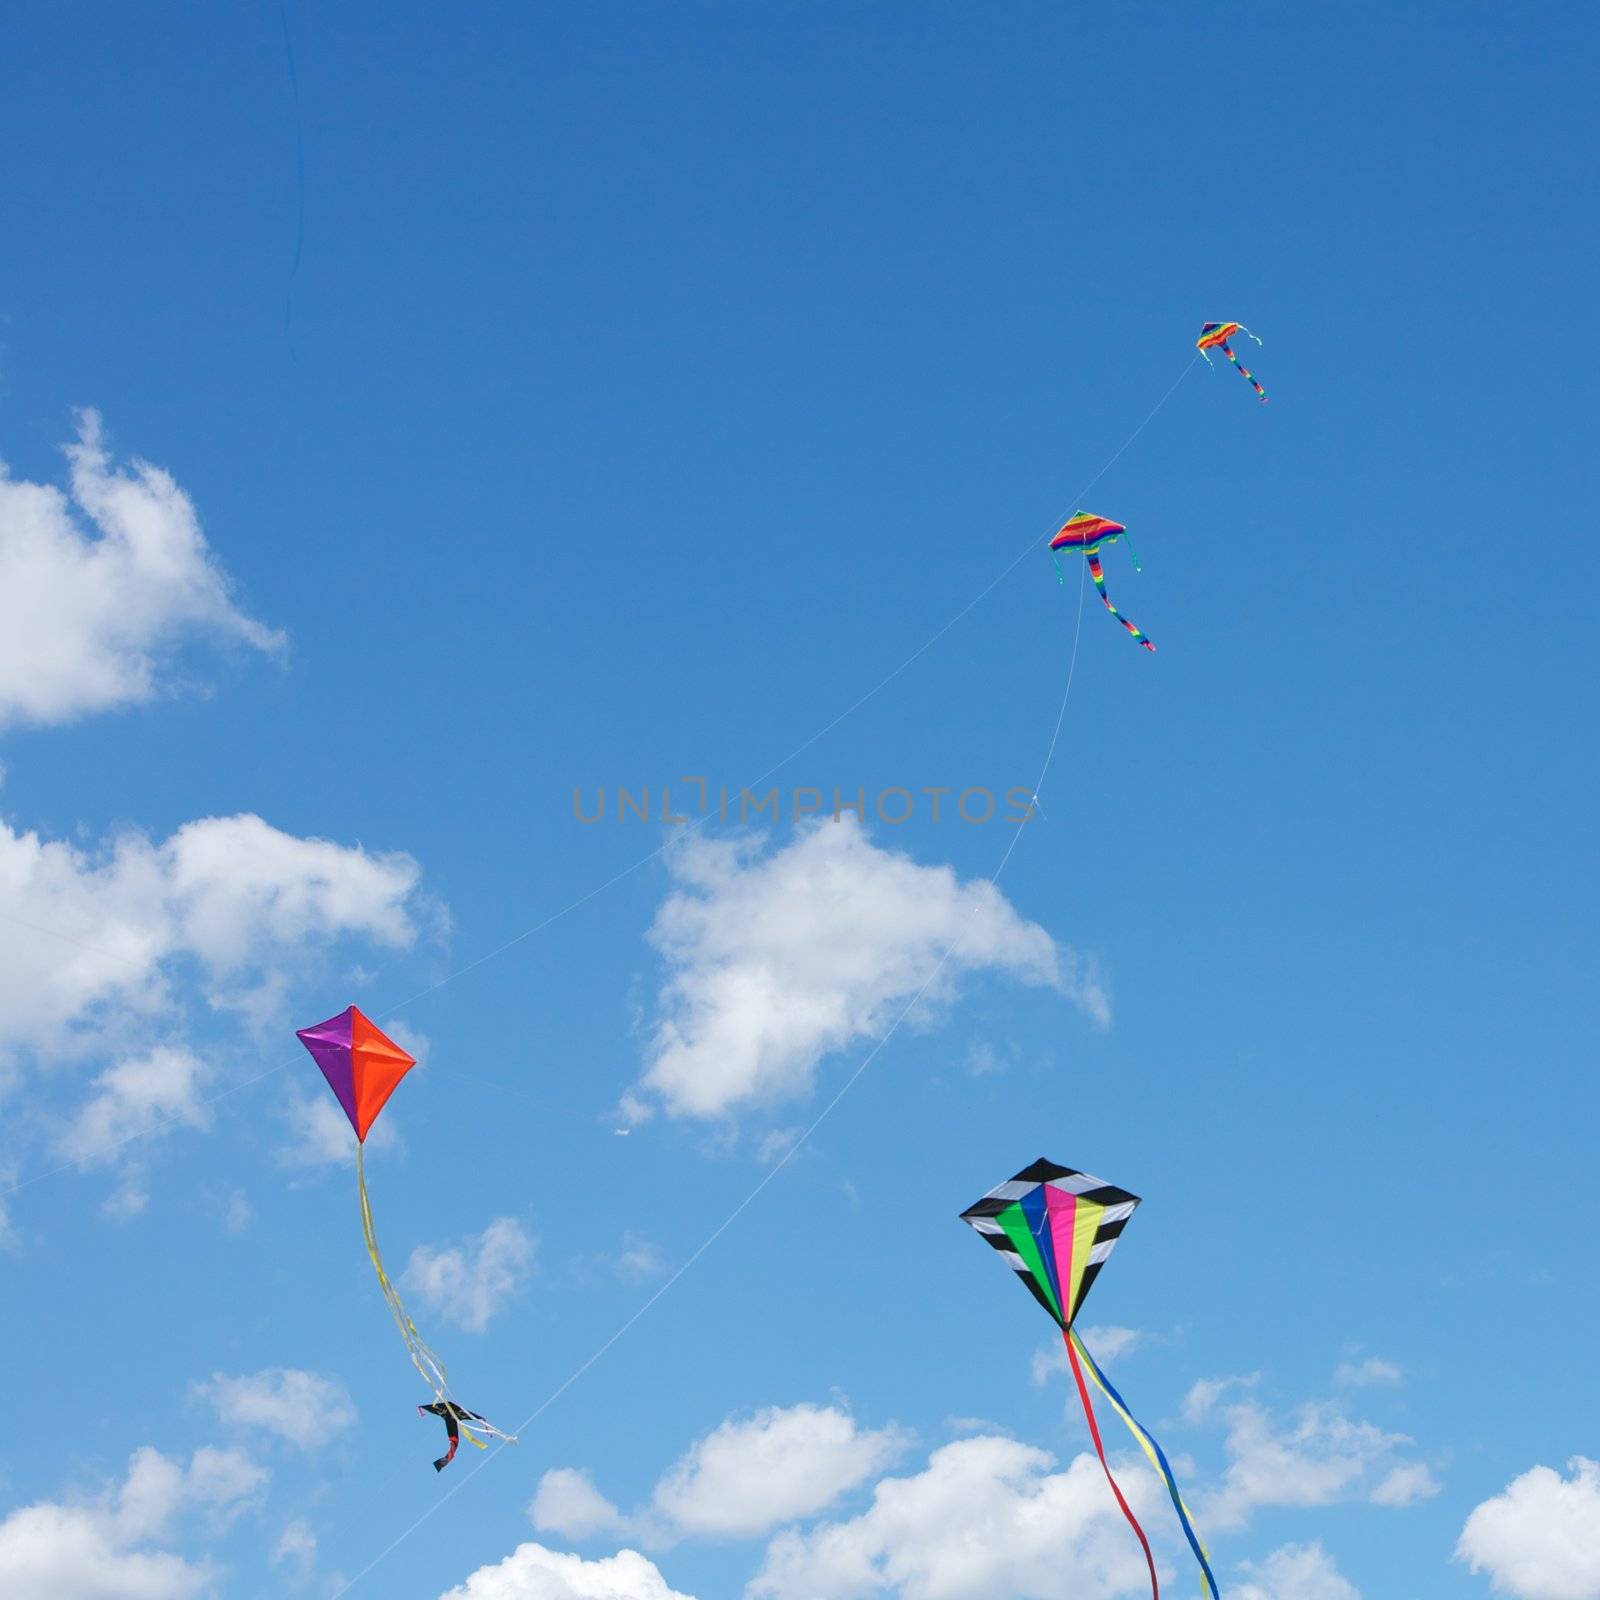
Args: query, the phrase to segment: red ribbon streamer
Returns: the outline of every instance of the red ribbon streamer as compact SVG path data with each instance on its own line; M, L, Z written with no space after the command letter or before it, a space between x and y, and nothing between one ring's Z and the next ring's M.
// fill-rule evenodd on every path
M1104 1473L1119 1506L1140 1542L1148 1567L1153 1600L1159 1600L1159 1585L1151 1548L1145 1534L1123 1495L1108 1465L1088 1389L1068 1330L1064 1329L1063 1333L1074 1377L1096 1451Z

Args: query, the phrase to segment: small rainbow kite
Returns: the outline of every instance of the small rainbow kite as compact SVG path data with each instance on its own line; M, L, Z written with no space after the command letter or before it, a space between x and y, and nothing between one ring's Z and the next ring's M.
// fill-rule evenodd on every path
M1100 598L1108 611L1145 649L1154 652L1155 646L1132 621L1120 613L1108 598L1099 553L1101 547L1127 536L1124 525L1080 510L1072 516L1051 539L1050 545L1060 582L1065 582L1056 552L1068 550L1083 554ZM1129 553L1133 558L1135 570L1141 570L1129 541Z
M1268 397L1258 380L1238 359L1228 340L1233 334L1242 332L1260 346L1262 341L1239 322L1205 323L1196 347L1211 365L1211 358L1207 352L1212 348L1220 349L1255 390L1262 402L1267 402Z

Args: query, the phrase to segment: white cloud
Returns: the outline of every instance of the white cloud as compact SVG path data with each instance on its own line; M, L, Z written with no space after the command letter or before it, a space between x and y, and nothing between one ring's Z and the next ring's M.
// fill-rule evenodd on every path
M275 1566L288 1564L302 1580L309 1576L315 1565L317 1553L317 1536L303 1517L294 1517L284 1527L270 1554L270 1561Z
M925 1470L913 1476L880 1480L870 1509L854 1519L781 1534L770 1544L763 1567L746 1591L751 1600L855 1600L888 1594L907 1600L1053 1600L1066 1593L1078 1600L1109 1600L1149 1589L1143 1556L1106 1489L1099 1465L1092 1456L1080 1456L1058 1473L1049 1454L1009 1439L978 1436L935 1450ZM1152 1518L1164 1495L1157 1480L1142 1467L1119 1468L1118 1479L1137 1515Z
M1259 1374L1196 1380L1188 1392L1183 1403L1184 1419L1193 1423L1212 1415L1218 1401L1225 1395L1236 1390L1252 1388L1259 1382Z
M493 1220L479 1235L469 1237L459 1245L445 1248L418 1246L413 1251L402 1276L403 1285L416 1293L434 1310L468 1332L482 1332L501 1307L522 1287L531 1271L536 1242L514 1218L504 1217Z
M355 1166L358 1145L351 1123L338 1102L329 1092L315 1088L309 1091L291 1093L283 1104L282 1114L289 1127L290 1140L276 1151L278 1162L287 1167L315 1169L330 1166ZM386 1107L386 1114L372 1124L365 1142L369 1155L393 1148L398 1142L397 1123L391 1110Z
M300 1369L270 1368L235 1377L216 1372L210 1380L191 1385L192 1394L211 1403L219 1419L227 1425L265 1429L306 1450L320 1448L328 1439L355 1424L356 1409L345 1385L338 1379Z
M1250 1581L1229 1590L1228 1600L1360 1600L1359 1591L1339 1573L1335 1564L1317 1541L1307 1545L1287 1545L1273 1552L1259 1563L1243 1562L1239 1567Z
M1600 1600L1600 1463L1578 1455L1568 1463L1568 1478L1545 1466L1536 1466L1511 1481L1503 1491L1478 1505L1468 1516L1455 1550L1456 1558L1469 1564L1473 1572L1487 1573L1496 1592L1525 1600Z
M770 1407L745 1420L728 1420L696 1443L658 1482L653 1501L655 1512L683 1533L755 1537L782 1523L819 1513L898 1457L908 1445L908 1435L894 1426L878 1430L859 1429L850 1415L839 1408L802 1404L787 1408Z
M173 991L187 962L198 965L203 998L212 1006L246 1009L304 963L306 951L337 937L359 935L396 949L412 944L418 866L407 854L380 854L280 831L252 814L193 820L159 844L136 832L124 832L94 852L0 824L0 1065L21 1048L57 1060L91 1047L114 1021L158 1017L174 1009Z
M1145 1335L1139 1330L1117 1325L1085 1326L1080 1331L1080 1336L1101 1368L1108 1368L1127 1355L1144 1339ZM1070 1374L1070 1364L1064 1343L1060 1341L1051 1341L1033 1353L1030 1365L1032 1381L1038 1387L1048 1383L1053 1376Z
M1347 1387L1398 1387L1403 1381L1403 1373L1395 1363L1381 1358L1372 1357L1358 1362L1343 1362L1335 1371L1334 1380L1337 1384Z
M92 1094L56 1143L62 1155L86 1165L113 1161L128 1141L154 1132L182 1126L201 1130L209 1125L209 1115L198 1094L207 1066L188 1050L160 1045L142 1056L122 1061L94 1078Z
M190 1502L210 1508L218 1525L225 1526L239 1513L257 1504L270 1475L241 1450L205 1446L195 1451L185 1477L184 1494Z
M1371 1490L1367 1498L1374 1504L1387 1507L1402 1507L1438 1494L1441 1487L1425 1463L1411 1462L1395 1466Z
M1220 1487L1202 1499L1199 1515L1202 1525L1222 1530L1243 1527L1258 1508L1319 1506L1359 1500L1386 1506L1400 1506L1437 1493L1439 1486L1423 1463L1401 1459L1401 1452L1413 1443L1406 1435L1386 1432L1367 1422L1351 1420L1327 1404L1305 1404L1283 1423L1255 1400L1244 1400L1224 1408L1229 1462ZM1215 1380L1192 1388L1185 1410L1191 1421L1212 1414L1218 1398L1241 1380Z
M616 1273L625 1280L636 1281L660 1275L666 1268L657 1247L644 1237L631 1229L624 1233L622 1250L616 1261Z
M586 1561L575 1555L553 1551L529 1541L496 1565L479 1568L463 1584L448 1591L440 1600L693 1600L671 1588L654 1564L634 1550L624 1550L602 1560Z
M616 1507L600 1493L586 1472L571 1468L558 1468L544 1472L528 1510L531 1521L538 1531L581 1540L602 1532L612 1532L623 1528L624 1520Z
M54 1600L187 1600L212 1590L215 1573L208 1561L196 1561L153 1545L170 1542L175 1520L183 1511L206 1511L220 1527L257 1498L267 1475L238 1451L197 1450L188 1468L146 1446L133 1455L124 1483L82 1503L36 1502L11 1512L0 1524L0 1593L19 1596L48 1595Z
M228 1233L236 1235L247 1230L254 1220L255 1214L247 1194L243 1190L235 1189L230 1194L224 1214L224 1227Z
M55 487L12 480L0 465L0 724L61 724L91 713L151 699L179 644L201 634L267 652L281 649L284 637L240 612L230 600L228 580L207 546L192 504L168 474L142 461L120 472L105 453L98 416L86 411L80 418L79 442L66 450L70 466L70 496Z
M662 905L648 937L670 968L643 1076L623 1105L626 1116L639 1121L658 1103L672 1115L717 1118L749 1106L804 1098L820 1058L857 1040L881 1036L916 995L924 1022L955 998L961 975L994 968L1025 983L1057 987L1103 1024L1108 1014L1105 996L1089 970L1038 926L1022 920L993 885L980 879L962 884L948 867L922 867L902 853L877 848L850 816L801 828L792 843L763 857L754 843L688 838L668 856L678 888Z

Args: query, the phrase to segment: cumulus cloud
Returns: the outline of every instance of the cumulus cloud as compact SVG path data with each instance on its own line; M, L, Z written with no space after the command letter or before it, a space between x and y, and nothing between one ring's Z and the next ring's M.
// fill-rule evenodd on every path
M1252 1398L1219 1408L1226 1427L1227 1466L1220 1487L1201 1500L1200 1521L1220 1530L1243 1527L1257 1509L1267 1507L1311 1507L1358 1500L1394 1508L1438 1493L1440 1487L1425 1464L1402 1457L1413 1441L1403 1434L1385 1432L1369 1422L1351 1420L1336 1408L1319 1402L1301 1406L1284 1421ZM1195 1385L1186 1403L1186 1416L1195 1421L1218 1412L1220 1400L1238 1380L1213 1380Z
M587 1561L575 1555L553 1551L529 1541L496 1565L478 1568L463 1584L448 1591L440 1600L694 1600L670 1587L654 1564L636 1551L624 1550L604 1559Z
M665 1269L665 1264L656 1246L645 1237L632 1229L624 1233L621 1252L616 1259L615 1269L618 1276L628 1281L637 1281L660 1275Z
M908 1436L896 1427L873 1430L859 1428L849 1413L839 1408L802 1404L787 1408L769 1407L744 1420L728 1420L696 1443L659 1481L652 1498L655 1512L681 1533L741 1537L759 1536L779 1524L810 1516L824 1509L898 1457L908 1445Z
M276 1153L280 1165L293 1168L316 1169L332 1166L355 1166L358 1145L351 1125L340 1104L327 1093L313 1090L291 1093L282 1107L282 1116L288 1127L288 1141L278 1146ZM395 1147L398 1142L397 1122L391 1111L373 1123L365 1142L369 1156Z
M1109 1368L1135 1348L1145 1336L1138 1330L1116 1325L1102 1325L1081 1328L1081 1336L1101 1368ZM1071 1369L1065 1346L1060 1340L1048 1343L1034 1352L1030 1363L1032 1382L1042 1387L1055 1376L1069 1374Z
M1347 1387L1398 1387L1403 1381L1403 1373L1395 1363L1381 1358L1371 1357L1358 1362L1344 1362L1335 1370L1334 1379L1337 1384Z
M345 1385L339 1379L299 1369L270 1368L236 1377L216 1372L209 1380L191 1385L191 1394L212 1404L219 1419L230 1426L260 1428L304 1449L315 1449L356 1422L356 1409Z
M1038 926L1022 920L993 885L980 880L962 883L949 867L924 867L899 852L877 848L850 815L801 828L791 844L763 856L755 843L688 838L668 857L677 888L662 905L648 937L670 969L642 1078L623 1109L635 1121L658 1105L677 1116L720 1118L747 1107L804 1098L821 1057L859 1040L880 1036L916 996L924 1020L954 1000L961 976L988 969L1001 971L1024 983L1056 987L1102 1024L1109 1017L1106 998L1091 970Z
M625 1523L621 1513L596 1487L587 1473L574 1468L558 1468L544 1472L528 1510L529 1517L537 1530L567 1538L582 1540L599 1533L620 1530Z
M210 1114L199 1092L208 1073L207 1065L189 1050L164 1045L117 1063L93 1079L91 1094L56 1137L56 1151L82 1167L118 1165L121 1181L101 1205L102 1214L117 1222L129 1221L143 1212L149 1199L143 1179L147 1145L130 1151L129 1144L185 1128L200 1130L210 1128Z
M308 1577L315 1566L317 1551L316 1535L304 1518L294 1517L285 1525L270 1554L270 1561L274 1566L289 1565L301 1579Z
M257 1498L267 1474L238 1451L198 1450L187 1467L147 1446L133 1454L123 1483L79 1504L38 1501L9 1513L0 1524L0 1594L52 1596L52 1600L188 1600L212 1590L215 1573L209 1561L195 1561L156 1545L169 1543L180 1514L198 1510L222 1525Z
M206 1128L210 1118L197 1093L207 1072L204 1062L187 1050L161 1045L142 1056L120 1062L93 1079L93 1092L57 1142L62 1155L86 1165L113 1160L128 1140L177 1127Z
M233 604L227 578L208 548L192 503L167 473L142 461L122 471L110 460L95 413L81 415L78 443L67 448L71 490L13 480L0 465L0 727L18 723L59 724L105 709L142 702L155 695L179 645L201 635L267 652L281 649L284 636L247 616Z
M1229 1591L1228 1600L1361 1600L1358 1590L1342 1576L1319 1542L1304 1545L1287 1545L1273 1552L1259 1563L1243 1562L1239 1566L1247 1581Z
M1469 1564L1474 1573L1487 1573L1496 1592L1523 1600L1600 1600L1600 1463L1578 1455L1568 1463L1568 1477L1540 1464L1511 1481L1503 1491L1478 1505L1468 1516L1456 1547L1456 1558Z
M504 1217L493 1220L482 1232L450 1247L419 1246L412 1251L401 1281L436 1312L468 1332L483 1332L491 1319L525 1283L532 1267L536 1242L514 1218Z
M864 1600L889 1593L903 1600L1052 1600L1065 1593L1077 1600L1110 1600L1149 1588L1144 1562L1105 1486L1099 1465L1092 1456L1079 1456L1062 1472L1047 1453L1009 1439L989 1436L959 1440L935 1451L920 1474L878 1482L870 1509L853 1519L780 1533L768 1547L763 1567L746 1589L751 1600ZM1119 1468L1119 1481L1137 1515L1152 1518L1163 1495L1158 1479L1141 1467Z
M192 963L199 970L204 998L211 1006L249 1009L254 997L274 990L310 949L342 936L361 936L393 948L407 948L416 938L414 895L421 870L412 858L283 833L252 814L193 820L160 844L129 830L93 852L0 825L0 1066L26 1048L45 1058L64 1058L93 1044L113 1020L157 1018L172 1011L180 969Z

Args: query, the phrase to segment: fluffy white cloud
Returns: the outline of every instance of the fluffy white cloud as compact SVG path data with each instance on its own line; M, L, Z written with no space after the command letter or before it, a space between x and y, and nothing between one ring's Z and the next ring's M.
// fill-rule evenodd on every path
M1456 1558L1467 1562L1474 1572L1487 1572L1496 1591L1523 1600L1600 1600L1600 1463L1580 1456L1568 1462L1568 1478L1545 1466L1536 1466L1516 1478L1500 1493L1478 1505L1467 1518L1456 1548Z
M1371 1357L1358 1362L1344 1362L1335 1370L1334 1381L1339 1385L1349 1387L1398 1387L1403 1381L1402 1371L1395 1363L1381 1358Z
M417 1294L435 1311L468 1332L482 1332L496 1312L522 1287L531 1271L536 1242L514 1218L504 1217L493 1220L482 1232L448 1248L415 1247L402 1276L403 1285Z
M954 999L961 974L998 969L1025 983L1057 987L1102 1023L1108 1018L1106 999L1093 974L1040 927L1022 920L992 883L961 882L948 867L923 867L903 854L876 847L850 815L801 828L791 844L761 857L755 843L688 838L668 858L679 888L662 905L648 936L671 970L641 1081L623 1108L636 1121L658 1103L673 1115L716 1118L749 1106L804 1097L820 1058L857 1040L879 1036L918 994L923 1019Z
M666 1267L657 1248L644 1236L632 1230L624 1233L621 1252L616 1259L615 1268L617 1275L625 1280L636 1281L660 1275Z
M350 1121L337 1101L327 1092L315 1089L290 1094L281 1111L289 1130L289 1140L275 1151L281 1166L312 1169L334 1166L355 1166L358 1145ZM392 1111L387 1108L385 1114L372 1124L365 1142L368 1156L394 1148L398 1142L397 1122Z
M94 853L0 824L0 1065L24 1047L46 1057L64 1057L86 1047L113 1019L168 1014L180 964L196 963L207 1003L244 1009L303 961L306 950L338 937L356 934L397 949L412 944L418 864L406 854L370 854L361 848L286 834L251 814L191 821L159 844L136 832L125 832Z
M220 1420L228 1425L265 1429L304 1449L315 1449L356 1422L356 1408L344 1384L335 1378L299 1369L271 1368L235 1377L216 1372L210 1380L191 1385L192 1394L212 1404Z
M479 1568L463 1584L448 1591L440 1600L693 1600L671 1588L654 1564L634 1550L624 1550L607 1558L588 1562L575 1555L553 1551L529 1541L496 1565Z
M1301 1406L1287 1422L1280 1422L1256 1400L1247 1399L1222 1408L1229 1462L1220 1487L1202 1500L1201 1523L1221 1530L1242 1527L1259 1507L1307 1507L1359 1500L1395 1507L1438 1493L1439 1485L1423 1463L1401 1459L1401 1452L1413 1442L1403 1434L1388 1433L1365 1421L1353 1421L1326 1403ZM1221 1397L1242 1380L1211 1380L1195 1385L1186 1402L1186 1416L1195 1421L1214 1413Z
M1229 1591L1228 1600L1360 1600L1359 1591L1342 1576L1319 1542L1306 1545L1288 1545L1276 1550L1259 1563L1243 1562L1240 1566L1248 1581Z
M961 1440L934 1451L925 1470L913 1476L879 1481L869 1510L854 1519L781 1534L770 1544L763 1567L746 1589L751 1600L855 1600L890 1594L905 1600L1047 1600L1071 1593L1075 1600L1104 1600L1149 1589L1143 1557L1109 1494L1097 1460L1085 1454L1058 1473L1049 1454L1012 1440L989 1436ZM1158 1479L1141 1467L1119 1468L1118 1479L1137 1515L1152 1518L1163 1495Z
M184 1494L190 1503L210 1508L215 1522L224 1526L240 1512L253 1506L265 1488L270 1475L243 1451L205 1446L195 1451L184 1479Z
M288 1564L301 1579L307 1578L315 1565L317 1550L316 1535L304 1518L294 1517L285 1525L270 1554L270 1561L275 1566Z
M1133 1350L1145 1336L1138 1330L1116 1325L1103 1325L1083 1328L1080 1335L1101 1368L1109 1368ZM1053 1340L1034 1352L1031 1361L1031 1376L1034 1384L1041 1386L1049 1382L1053 1376L1069 1374L1071 1369L1065 1346L1060 1340Z
M572 1468L559 1468L544 1472L527 1512L536 1529L568 1538L582 1540L601 1532L621 1530L625 1522L618 1509L600 1493L586 1472Z
M57 1142L62 1155L85 1164L111 1161L131 1139L180 1126L203 1128L209 1125L209 1116L197 1093L207 1072L204 1062L187 1050L160 1045L143 1056L117 1063L94 1079L93 1092Z
M267 1475L238 1451L197 1450L187 1469L148 1446L133 1454L124 1483L80 1504L39 1501L11 1512L0 1524L0 1593L19 1596L50 1595L52 1600L188 1600L212 1589L214 1572L208 1561L195 1561L152 1545L170 1541L174 1522L185 1511L201 1510L223 1524L258 1495Z
M185 638L202 634L269 652L282 647L283 636L246 616L230 601L228 581L209 551L192 504L166 472L137 460L129 472L116 469L105 451L98 416L88 411L80 419L79 441L65 451L70 464L70 497L54 486L14 481L0 465L0 726L16 723L58 724L101 710L147 700L157 692L161 670Z
M838 1408L803 1404L787 1408L766 1408L747 1420L728 1420L692 1446L658 1483L653 1500L655 1512L682 1533L754 1537L782 1523L818 1513L897 1458L910 1442L902 1430L891 1426L880 1430L859 1429L850 1414Z

